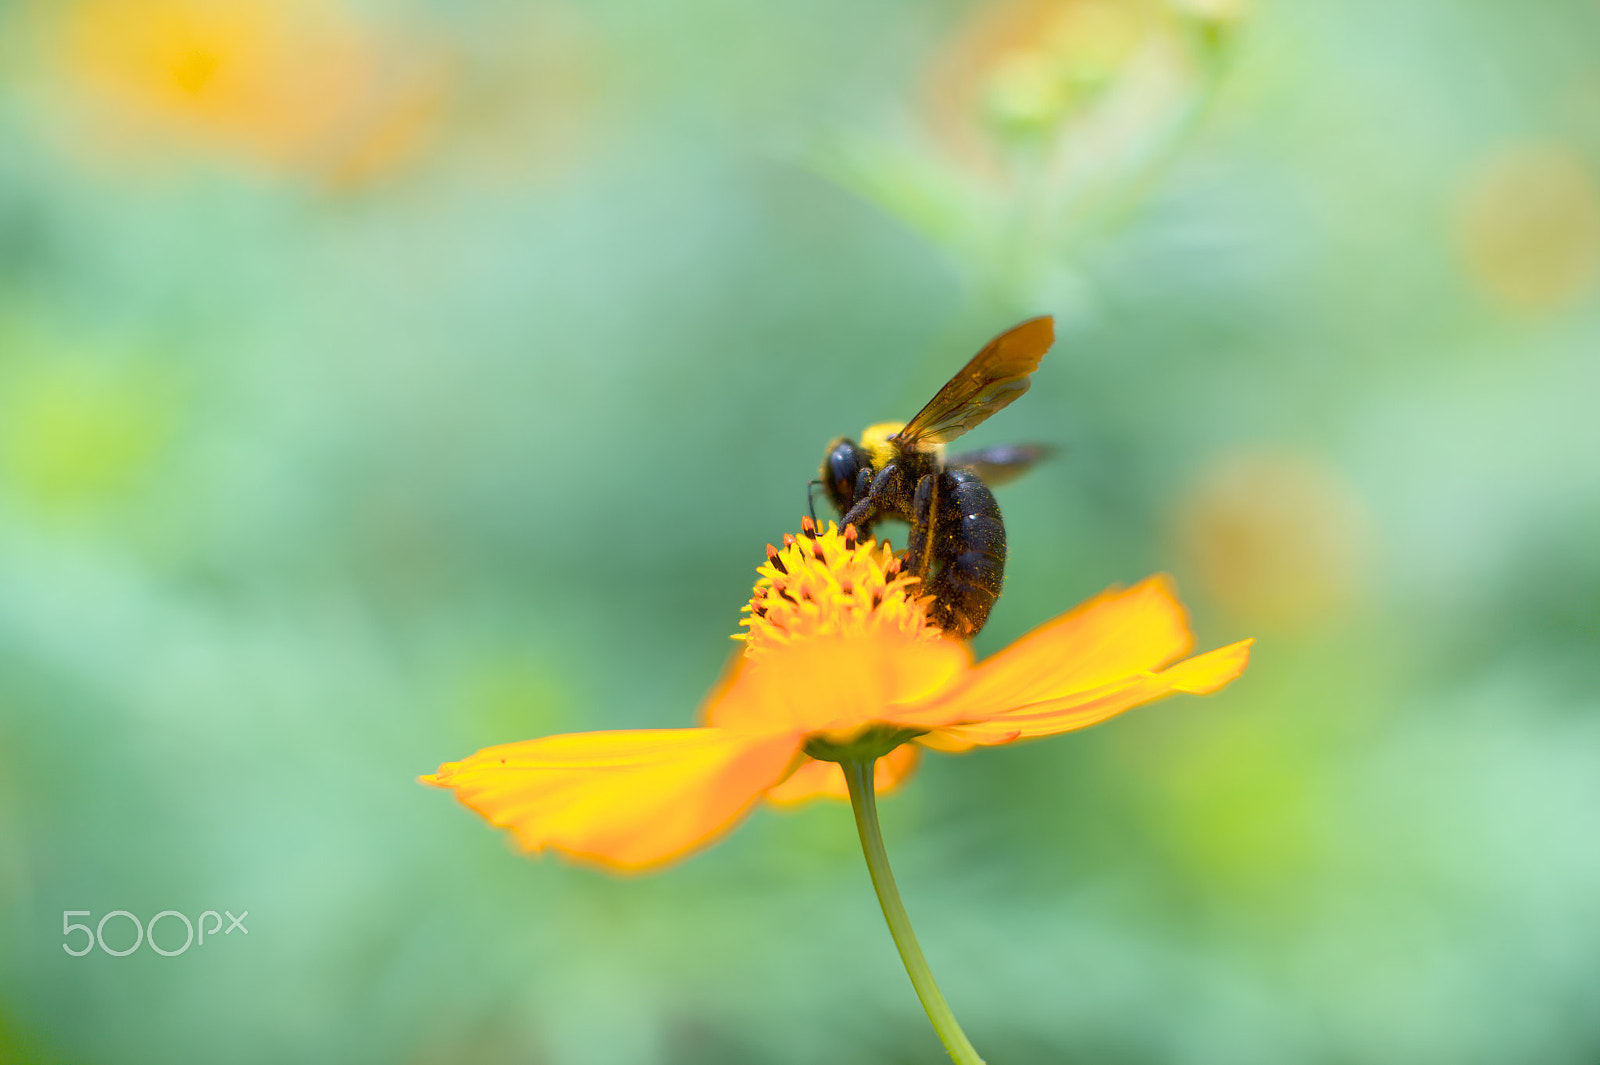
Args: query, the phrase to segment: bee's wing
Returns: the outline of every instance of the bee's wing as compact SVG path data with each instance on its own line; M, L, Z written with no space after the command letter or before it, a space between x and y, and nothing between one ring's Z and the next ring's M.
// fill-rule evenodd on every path
M998 446L948 457L945 466L970 469L991 488L1015 480L1038 462L1053 455L1056 449L1048 445L1038 444Z
M921 443L945 444L963 434L1021 396L1029 388L1029 377L1054 342L1053 318L1045 316L1031 319L992 339L895 437L902 445L911 446Z

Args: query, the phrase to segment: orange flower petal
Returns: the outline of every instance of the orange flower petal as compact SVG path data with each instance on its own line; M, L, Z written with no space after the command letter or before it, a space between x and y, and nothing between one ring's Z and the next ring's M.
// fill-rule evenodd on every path
M1252 640L1245 640L1183 661L1163 672L1138 674L1088 691L1070 693L990 715L988 720L944 727L917 741L936 749L953 752L977 746L997 745L1069 731L1095 724L1132 707L1177 692L1205 694L1216 690L1242 673L1247 664Z
M818 636L746 660L733 674L730 682L713 692L702 713L708 726L767 731L847 734L873 721L900 721L907 707L921 707L960 684L970 662L970 652L964 644L948 639L909 639L899 632L885 630L854 636Z
M1167 681L1172 691L1195 694L1210 694L1239 676L1248 665L1251 647L1255 640L1251 638L1190 658L1171 667L1157 676Z
M608 731L560 735L488 748L420 779L425 783L453 789L460 800L497 826L511 829L525 848L537 852L549 848L620 871L637 871L664 864L689 852L729 828L785 771L797 755L802 739L799 733L759 734L716 728Z
M998 712L1091 690L1160 668L1188 651L1192 644L1185 614L1168 577L1157 574L1127 589L1111 589L1038 628L979 664L959 691L925 709L896 719L903 723L933 725L985 719Z
M779 805L795 805L817 798L832 798L848 800L848 790L841 768L837 763L813 760L803 765L787 780L767 792L767 799ZM896 789L913 774L920 757L919 749L908 743L896 748L874 764L874 790L880 796Z

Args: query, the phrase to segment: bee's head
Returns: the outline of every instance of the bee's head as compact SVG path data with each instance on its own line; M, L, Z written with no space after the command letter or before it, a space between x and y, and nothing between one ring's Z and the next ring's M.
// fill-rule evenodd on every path
M832 503L841 517L856 503L856 485L861 469L872 470L873 463L867 450L848 438L840 437L830 443L820 469L820 478Z

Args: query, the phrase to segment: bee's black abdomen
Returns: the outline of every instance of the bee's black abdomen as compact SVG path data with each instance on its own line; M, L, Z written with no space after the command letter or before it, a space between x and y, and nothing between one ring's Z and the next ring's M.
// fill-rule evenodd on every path
M935 556L941 563L928 581L927 590L936 596L931 612L932 620L946 630L969 638L982 628L1002 587L1006 554L1006 537L998 505L988 487L971 472L954 468L940 474L935 534L937 541Z

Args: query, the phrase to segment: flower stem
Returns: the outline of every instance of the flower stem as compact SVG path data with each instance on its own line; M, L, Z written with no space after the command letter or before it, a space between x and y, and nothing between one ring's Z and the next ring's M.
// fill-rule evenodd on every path
M983 1061L962 1031L939 989L918 943L896 886L884 846L877 816L874 786L874 760L851 760L840 763L845 776L867 866L890 931L915 990L937 1034L955 1065L984 1065Z

